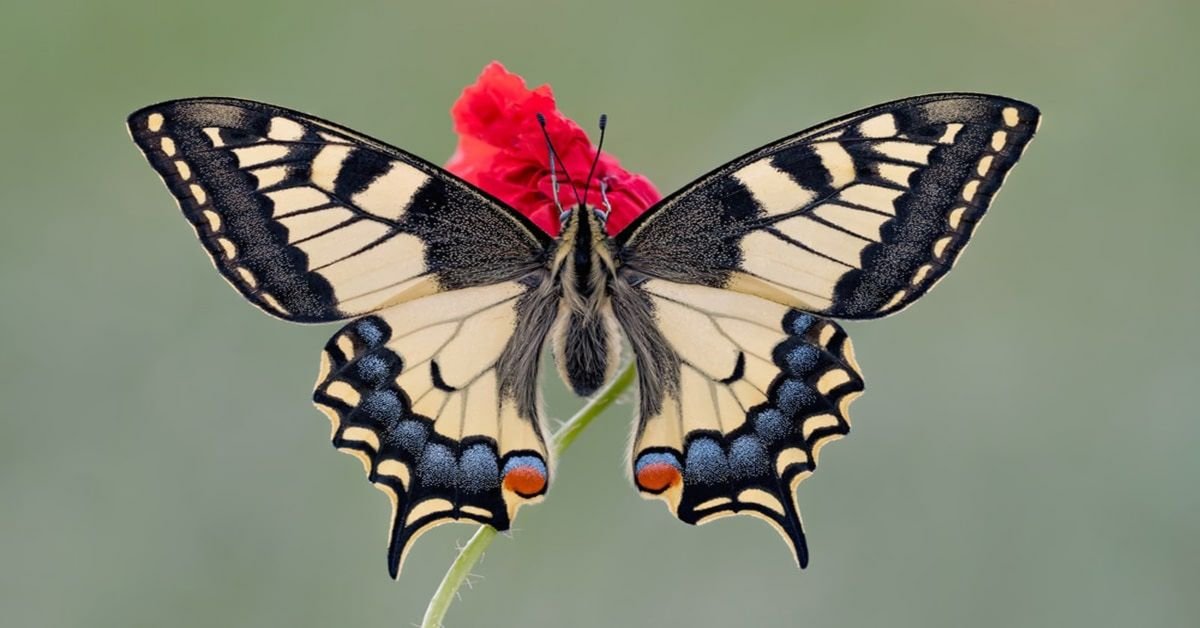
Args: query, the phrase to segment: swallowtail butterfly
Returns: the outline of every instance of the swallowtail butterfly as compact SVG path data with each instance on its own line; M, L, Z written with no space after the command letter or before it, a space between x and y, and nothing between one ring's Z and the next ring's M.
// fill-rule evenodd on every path
M463 519L507 530L520 506L543 499L553 470L540 406L539 359L547 339L562 378L580 395L589 395L615 374L624 337L636 358L640 391L630 465L636 487L645 497L662 499L677 518L694 525L734 513L768 521L788 542L801 568L809 558L795 495L797 484L815 470L822 446L849 432L848 406L864 389L849 337L834 319L870 319L897 313L927 292L950 270L1038 125L1038 109L1013 99L977 94L933 94L870 107L771 143L712 171L659 202L614 237L606 235L604 210L582 205L565 209L560 237L552 238L505 204L424 159L316 117L257 102L211 98L168 101L138 110L127 121L133 138L178 201L220 273L249 301L273 316L300 323L346 322L323 350L313 402L331 419L333 445L360 458L370 479L393 501L388 566L395 577L413 538L437 524Z

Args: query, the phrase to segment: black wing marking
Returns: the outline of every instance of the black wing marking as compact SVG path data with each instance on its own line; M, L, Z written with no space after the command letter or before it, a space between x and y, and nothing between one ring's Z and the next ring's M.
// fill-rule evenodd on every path
M1032 105L1001 97L971 94L939 94L901 100L860 111L762 147L710 173L660 202L617 236L623 264L646 275L737 290L810 311L841 318L874 318L898 311L924 294L950 269L1008 173L1035 132L1040 114Z
M331 339L324 350L313 402L331 419L333 445L359 458L373 484L388 495L393 505L388 557L389 572L396 578L412 541L431 527L457 520L474 521L507 531L519 506L541 500L548 486L552 464L543 434L538 389L538 358L557 309L557 294L542 276L530 276L521 281L455 290L407 302L348 324Z
M808 550L795 494L797 485L815 470L822 446L849 433L848 405L863 392L863 381L847 334L833 321L754 296L713 288L652 279L637 286L623 286L614 291L614 309L631 338L640 373L653 372L654 377L641 377L640 413L631 458L635 483L644 497L663 499L676 517L690 524L704 523L731 514L746 514L765 519L785 538L802 568L808 563Z
M344 319L438 291L510 280L537 268L551 239L518 213L435 165L384 143L311 116L262 103L231 99L192 99L160 103L133 113L128 122L131 135L178 201L221 274L251 302L274 316L298 322L322 322Z

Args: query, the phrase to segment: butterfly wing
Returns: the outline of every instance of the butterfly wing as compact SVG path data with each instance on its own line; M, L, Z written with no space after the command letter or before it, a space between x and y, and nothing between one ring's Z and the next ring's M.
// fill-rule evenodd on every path
M536 269L550 238L517 213L437 166L383 143L312 116L261 103L231 99L189 99L162 103L134 112L127 123L133 139L169 187L221 274L252 303L276 317L299 322L322 322L345 319L435 292L514 279Z
M161 103L136 112L128 120L132 136L178 201L222 275L251 302L276 317L299 322L324 322L357 317L329 341L323 354L313 402L331 419L333 445L361 459L370 480L394 502L387 565L395 578L412 540L431 527L454 520L471 520L507 530L518 506L540 499L548 486L551 465L539 419L538 356L557 309L557 298L542 266L551 239L511 209L436 166L368 137L307 115L260 103L228 99L198 99Z
M939 94L906 99L866 109L762 147L710 173L657 204L617 236L624 265L650 276L746 292L808 311L841 318L874 318L897 312L924 294L951 268L1005 178L1036 130L1040 115L1034 106L1007 98L973 94Z
M332 421L334 446L361 459L370 481L389 496L393 505L388 564L393 578L398 574L410 542L429 528L455 519L474 521L507 530L518 506L540 500L548 485L551 464L539 418L538 365L543 342L557 312L557 294L543 275L531 275L523 280L455 290L407 302L349 323L326 345L313 401Z
M849 432L848 405L864 390L846 333L828 317L873 318L896 312L926 293L952 266L1002 182L1037 128L1038 111L1030 105L1005 98L968 94L944 94L905 99L864 110L760 148L708 174L651 208L616 237L622 269L613 294L614 310L633 347L639 366L641 400L631 459L635 483L644 496L662 498L681 521L700 524L728 514L749 514L767 520L789 541L802 568L808 555L795 494L797 484L815 470L821 446Z
M767 520L788 542L800 567L807 566L808 554L795 494L796 486L816 468L821 446L849 432L848 407L864 388L849 338L834 321L751 295L698 285L651 278L634 287L626 284L614 292L614 309L625 328L638 360L640 380L640 416L633 442L632 466L635 484L645 497L663 499L678 518L695 525L733 514L747 514Z

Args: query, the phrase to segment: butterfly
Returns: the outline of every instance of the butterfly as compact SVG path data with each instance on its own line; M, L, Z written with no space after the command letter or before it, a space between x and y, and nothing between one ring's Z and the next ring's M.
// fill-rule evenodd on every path
M822 446L849 433L848 407L865 386L849 337L835 319L872 319L896 313L924 295L950 270L1039 124L1039 111L1027 103L996 96L954 93L919 96L864 109L765 145L721 166L660 201L611 238L605 231L606 210L581 203L563 209L561 235L552 238L515 210L425 159L322 119L264 103L221 98L175 100L142 108L128 118L130 134L181 206L219 272L250 302L275 317L304 324L347 321L321 352L313 403L331 419L333 445L360 459L369 478L393 502L387 567L396 578L411 542L428 528L451 521L473 521L506 531L520 506L543 499L553 471L538 387L540 358L547 343L560 375L578 395L590 395L616 374L624 338L636 359L639 391L629 470L641 495L663 500L678 519L694 525L737 513L764 519L783 536L801 568L809 554L796 496L797 485L816 469Z

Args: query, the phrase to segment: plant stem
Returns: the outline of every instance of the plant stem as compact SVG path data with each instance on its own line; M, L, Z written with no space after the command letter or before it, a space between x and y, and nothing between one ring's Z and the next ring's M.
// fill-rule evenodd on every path
M451 565L429 604L421 624L421 628L441 628L443 620L458 591L486 549L497 536L497 531L492 526L482 525L474 534ZM589 424L622 395L634 381L636 373L634 363L630 362L621 370L613 381L590 400L552 435L550 447L554 456L559 456L569 447Z

